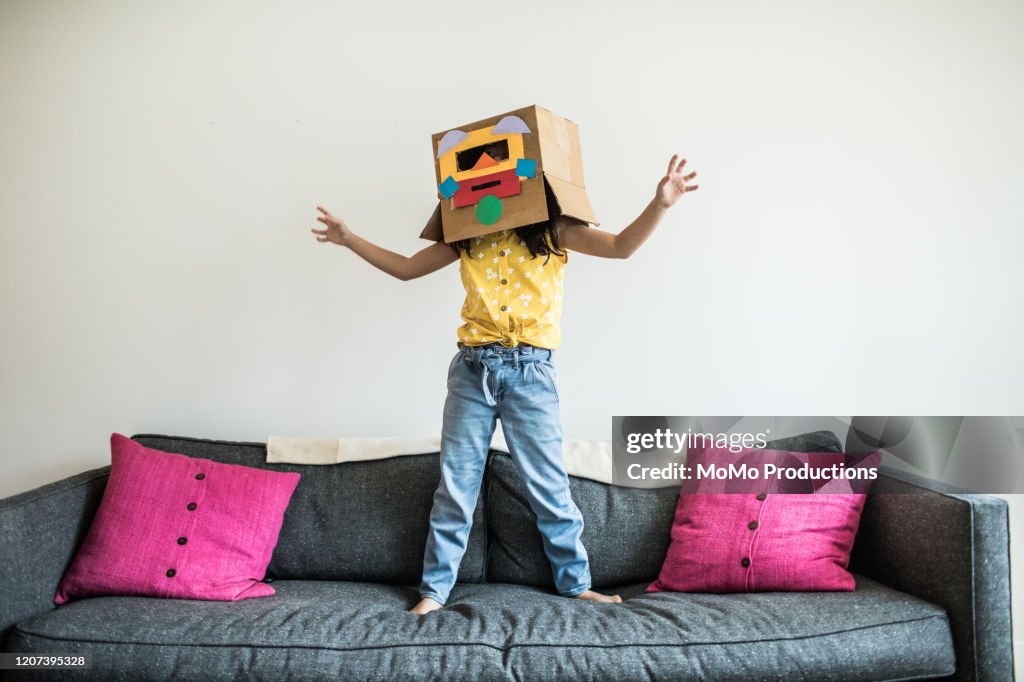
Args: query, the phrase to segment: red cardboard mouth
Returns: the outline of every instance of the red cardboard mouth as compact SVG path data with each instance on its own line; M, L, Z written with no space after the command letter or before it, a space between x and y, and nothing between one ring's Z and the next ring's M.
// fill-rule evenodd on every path
M456 208L475 205L483 196L492 195L501 198L517 195L521 192L520 180L515 168L500 172L477 177L470 180L460 181L458 191L452 196Z

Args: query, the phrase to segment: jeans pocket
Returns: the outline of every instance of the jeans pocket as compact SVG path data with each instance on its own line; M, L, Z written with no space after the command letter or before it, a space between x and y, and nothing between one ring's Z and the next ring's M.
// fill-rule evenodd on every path
M450 362L447 374L447 379L450 381L452 375L457 362L460 361L463 355L463 351L461 348L455 355Z
M560 399L560 394L556 372L553 363L549 360L544 360L537 363L542 371L541 372L549 391L553 394L556 399Z

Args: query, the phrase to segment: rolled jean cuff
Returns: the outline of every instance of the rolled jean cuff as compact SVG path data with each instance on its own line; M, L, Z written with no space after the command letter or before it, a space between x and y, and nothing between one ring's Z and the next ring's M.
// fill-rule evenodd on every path
M587 584L582 586L575 588L567 592L558 593L562 596L567 597L574 597L592 588L590 584Z
M425 598L429 598L442 605L442 606L446 604L446 599L441 598L440 596L435 593L431 592L421 592L420 595L421 599Z

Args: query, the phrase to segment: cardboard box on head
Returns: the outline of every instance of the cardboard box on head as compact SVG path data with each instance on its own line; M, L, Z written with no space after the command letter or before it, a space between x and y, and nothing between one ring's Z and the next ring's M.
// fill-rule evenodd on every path
M532 105L435 134L432 138L439 204L419 236L426 239L448 243L499 231L542 222L550 219L549 198L553 199L559 213L598 226L585 188L577 124L536 105Z

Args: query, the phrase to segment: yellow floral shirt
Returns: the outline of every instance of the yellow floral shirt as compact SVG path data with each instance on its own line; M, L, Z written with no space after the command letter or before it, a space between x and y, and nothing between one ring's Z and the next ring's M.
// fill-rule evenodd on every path
M513 347L522 343L555 350L560 342L560 320L562 308L563 270L569 254L532 257L525 243L519 239L514 230L504 230L470 239L470 248L460 255L460 271L466 297L461 313L464 323L458 329L458 340L467 345L481 345L498 342L507 347Z

